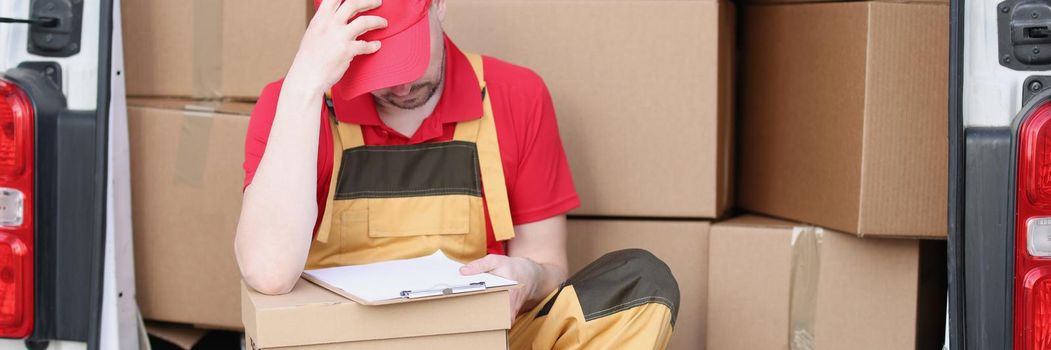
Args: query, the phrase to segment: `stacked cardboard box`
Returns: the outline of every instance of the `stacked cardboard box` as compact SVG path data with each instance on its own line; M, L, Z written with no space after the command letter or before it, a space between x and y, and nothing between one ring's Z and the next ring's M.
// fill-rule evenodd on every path
M731 203L732 83L733 5L715 1L612 0L608 1L450 0L444 26L450 37L464 50L482 53L533 69L545 80L553 98L564 145L583 206L572 214L595 216L713 218L721 216Z
M944 238L946 234L947 192L947 103L948 5L942 4L867 2L746 6L744 11L746 24L743 34L743 90L739 123L741 142L738 204L743 209L865 236Z
M923 349L939 347L944 330L945 286L939 283L929 284L945 274L945 246L934 242L859 237L834 231L757 216L745 216L713 225L709 244L708 349Z
M791 220L746 216L713 225L710 243L707 349L839 348L892 349L940 347L944 332L945 242L918 240L914 238L944 238L946 223L946 165L948 5L944 3L754 1L743 8L741 89L739 129L740 143L737 204L741 209Z
M186 100L130 99L128 111L136 275L137 299L144 319L194 324L205 328L241 329L239 281L240 273L233 255L233 242L242 195L244 140L252 104L195 102Z
M123 30L127 92L128 96L170 96L216 99L237 99L254 100L265 84L283 76L291 63L314 6L311 0L201 0L167 1L131 0L122 2Z
M563 140L583 204L569 224L570 265L575 271L608 251L633 247L646 248L667 262L681 285L682 307L670 349L781 348L794 339L809 339L827 349L869 344L876 348L899 348L923 342L924 323L923 242L851 236L944 237L944 108L946 5L869 2L755 5L745 9L741 146L740 207L844 232L824 231L808 256L800 252L799 237L818 237L798 224L749 217L711 226L731 205L733 5L716 1L450 0L446 29L459 46L533 68L547 81L556 105ZM153 101L134 101L130 109L139 297L146 318L224 328L241 328L239 277L231 251L239 204L246 105ZM236 19L238 1L225 0L218 20L205 16L200 23L218 23L219 41L198 45L204 35L193 30L151 39L150 29L130 35L128 77L131 95L237 99L254 97L263 83L278 77L290 61L295 46L252 44L251 48L275 47L274 60L245 72L274 72L250 77L232 62L249 62L237 33L259 23ZM175 19L156 14L186 13L200 19L199 6L219 6L192 1L182 4L126 5L125 17L154 27ZM244 319L280 320L281 310L267 312L265 297L245 292L253 312ZM389 335L324 340L390 347ZM458 330L413 335L446 339L474 332ZM866 329L847 316L876 314ZM254 340L263 347L283 347L292 343L270 342L257 334ZM801 262L819 262L821 269L796 269ZM273 2L265 6L292 9L291 2ZM299 32L292 36L282 43L298 43ZM304 20L286 26L303 30ZM185 56L165 63L173 53ZM893 282L901 288L885 290Z
M264 295L243 286L243 306L246 340L253 349L309 350L335 349L374 350L454 349L472 348L483 349L505 349L507 345L507 331L511 323L508 291L503 291L376 306L360 305L314 284L301 279L289 294L277 296ZM465 315L464 310L486 310Z
M607 1L450 0L445 26L450 38L465 50L477 52L531 68L545 80L553 98L563 143L582 204L570 218L568 247L571 271L576 271L605 253L624 248L646 248L667 263L680 284L681 309L668 349L704 349L709 220L722 216L731 205L733 32L734 7L729 3L711 0L691 1L614 0Z
M252 102L266 83L280 78L291 63L314 6L311 0L216 0L162 1L132 0L121 3L127 94L134 97L128 107L137 297L144 319L189 324L202 328L240 330L242 326L240 308L240 274L233 253L233 238L240 209L244 140L252 104L217 102L234 100Z

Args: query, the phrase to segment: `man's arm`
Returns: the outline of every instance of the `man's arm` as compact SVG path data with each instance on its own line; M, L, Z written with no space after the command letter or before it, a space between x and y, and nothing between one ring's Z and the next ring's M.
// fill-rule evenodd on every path
M519 282L518 286L511 291L512 316L532 308L560 285L568 277L568 267L566 249L566 215L559 215L544 220L515 226L515 237L508 242L508 256L490 255L470 263L461 269L461 273L467 275L487 272Z
M297 82L286 80L283 84L266 149L251 183L245 188L242 207L235 240L235 253L245 282L258 291L269 294L279 294L290 291L305 261L310 242L310 234L317 216L316 189L317 148L320 124L317 117L321 111L321 93L314 94Z
M525 299L521 310L529 310L559 286L568 276L568 269L566 239L567 232L565 215L560 215L547 219L515 227L516 236L508 244L508 256L528 259L540 266L543 270L539 275L535 289Z
M354 14L380 6L380 0L347 0L341 4L339 0L323 0L305 33L296 57L282 86L266 147L251 183L246 187L235 240L235 253L245 282L255 290L268 294L284 294L292 289L305 264L318 211L316 199L317 183L317 156L320 128L319 119L324 93L344 74L354 56L373 53L379 49L379 43L355 40L366 31L386 27L386 20L373 16L361 16L347 23Z

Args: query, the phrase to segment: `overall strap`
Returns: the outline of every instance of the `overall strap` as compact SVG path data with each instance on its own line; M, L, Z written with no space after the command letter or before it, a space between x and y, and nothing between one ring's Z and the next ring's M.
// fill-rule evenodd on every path
M316 239L323 243L327 243L329 238L332 224L331 224L334 208L333 209L334 196L340 170L345 141L341 135L350 133L349 130L339 131L340 125L349 123L338 123L335 113L331 97L326 94L325 101L329 117L328 119L332 133L333 147L333 164L325 208L318 230ZM362 139L360 127L358 127L356 135L358 139Z
M349 123L343 123L337 122L335 129L342 144L342 149L350 149L364 146L363 133L361 126L357 124Z
M495 122L489 95L486 88L481 55L470 53L466 53L480 86L483 103L483 116L478 119L458 123L454 139L459 140L467 140L473 135L477 146L483 187L487 207L495 238L499 241L509 240L515 236L510 213L505 180Z
M339 123L335 112L334 103L332 99L332 94L330 90L325 96L325 103L328 109L330 118L334 122L333 133L333 137L341 140L343 148L338 150L356 148L364 145L363 135L361 126L353 123Z

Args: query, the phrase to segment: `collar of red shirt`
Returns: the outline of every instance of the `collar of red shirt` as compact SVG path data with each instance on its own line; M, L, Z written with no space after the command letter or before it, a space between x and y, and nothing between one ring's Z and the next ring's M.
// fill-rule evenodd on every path
M444 132L444 124L476 119L482 117L482 99L478 81L469 62L463 52L459 50L449 38L445 35L444 42L446 48L445 79L441 97L432 114L426 118L414 135L405 135L413 139L426 140L441 136ZM387 129L379 116L371 94L364 94L351 100L333 99L337 119L341 122L346 122L366 126L379 126Z

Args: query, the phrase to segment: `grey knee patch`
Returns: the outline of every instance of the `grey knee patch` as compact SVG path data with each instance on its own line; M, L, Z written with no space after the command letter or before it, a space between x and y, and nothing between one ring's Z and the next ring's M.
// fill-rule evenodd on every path
M680 300L678 284L667 265L651 253L641 249L627 249L609 253L596 260L569 278L565 284L573 286L581 305L586 322L635 307L651 303L657 303L665 305L671 310L672 326L676 321Z

